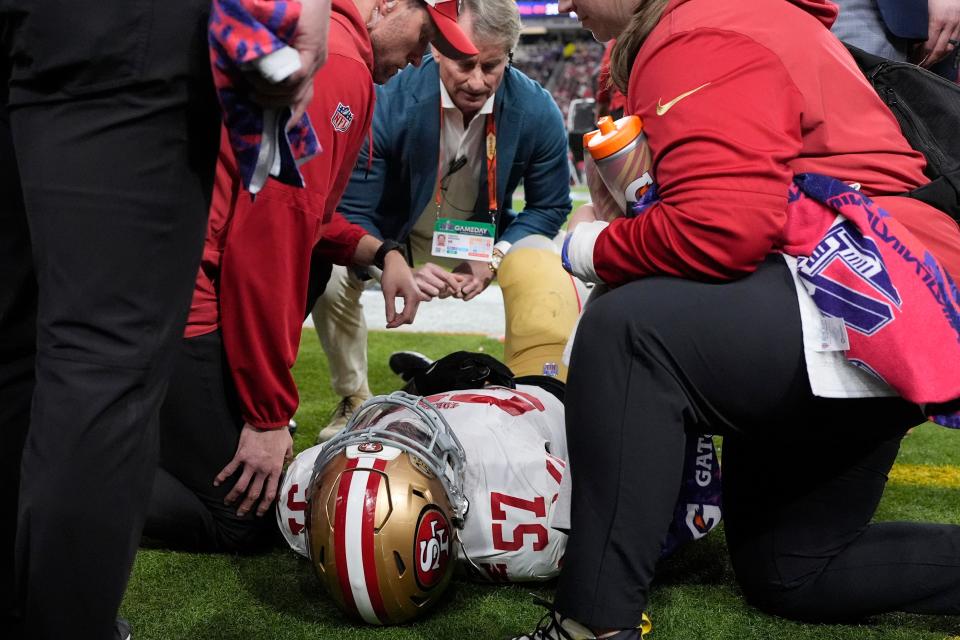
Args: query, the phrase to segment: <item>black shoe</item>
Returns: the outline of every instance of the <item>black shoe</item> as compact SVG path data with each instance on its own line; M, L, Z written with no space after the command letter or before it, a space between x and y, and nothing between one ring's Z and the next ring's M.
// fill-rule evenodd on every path
M410 381L415 375L427 369L433 362L430 358L420 353L412 351L399 351L391 354L388 363L391 370L402 378L406 382Z
M132 635L131 626L128 621L122 618L117 618L115 629L115 638L118 640L132 640Z
M572 619L559 614L550 603L534 596L535 602L550 609L541 619L535 629L530 633L514 637L510 640L597 640L597 636L588 628ZM604 635L603 640L640 640L650 632L652 624L646 614L642 614L642 621L639 627L621 630L611 635Z

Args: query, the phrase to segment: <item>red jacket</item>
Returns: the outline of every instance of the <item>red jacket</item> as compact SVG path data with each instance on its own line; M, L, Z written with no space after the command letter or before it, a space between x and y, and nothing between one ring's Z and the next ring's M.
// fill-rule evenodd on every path
M314 96L307 110L322 147L322 153L301 167L307 187L299 190L270 179L253 202L244 189L225 134L222 138L206 240L185 335L189 338L221 329L226 356L240 400L243 420L258 428L277 428L286 425L297 409L299 398L291 370L297 356L305 310L310 259L316 245L317 254L336 264L349 264L360 238L367 233L360 227L347 222L335 209L350 176L360 148L370 129L375 99L372 76L373 55L367 29L352 0L333 0L328 46L328 60L314 78Z
M616 220L598 235L592 251L595 273L606 283L619 284L651 274L668 274L695 279L733 279L753 271L766 255L781 248L788 188L794 174L810 171L861 184L863 190L920 238L954 276L960 276L960 230L949 216L913 199L883 196L903 193L926 183L923 156L909 147L891 113L868 84L840 42L828 31L838 9L826 0L751 0L747 2L707 0L671 0L662 18L639 51L629 83L628 112L641 115L652 153L661 202L638 218Z

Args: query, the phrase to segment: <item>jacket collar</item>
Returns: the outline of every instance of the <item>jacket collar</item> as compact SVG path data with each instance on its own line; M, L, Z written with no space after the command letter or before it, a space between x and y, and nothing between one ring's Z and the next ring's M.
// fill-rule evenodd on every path
M342 21L348 29L358 53L369 70L373 73L374 63L372 44L365 21L360 14L353 0L331 0L331 19Z
M407 110L407 136L414 132L407 146L409 153L404 157L411 168L409 174L412 214L418 217L433 196L436 185L440 143L439 120L440 98L439 68L432 56L425 56L419 70L419 80L411 95L417 106ZM493 111L497 130L497 200L501 212L511 205L504 200L510 171L516 152L525 111L521 100L512 99L514 70L508 66L504 73L504 77L495 94ZM484 171L476 209L485 211L487 202L486 175ZM414 167L424 167L418 172Z

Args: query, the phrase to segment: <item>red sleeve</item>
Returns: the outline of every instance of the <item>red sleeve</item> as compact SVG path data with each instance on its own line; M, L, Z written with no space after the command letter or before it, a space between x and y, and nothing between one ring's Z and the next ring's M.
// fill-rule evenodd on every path
M301 167L306 186L303 190L284 188L296 204L321 216L322 226L317 248L323 256L338 265L350 265L359 240L367 233L360 226L349 222L335 211L349 180L361 147L370 131L375 98L370 71L356 59L331 53L328 60L315 77L314 84L315 95L307 110L322 148L322 153ZM344 37L337 24L331 24L331 39L338 32Z
M787 164L801 149L801 96L777 57L752 40L730 32L702 29L669 38L656 52L633 68L628 97L630 113L640 113L653 155L654 171L661 201L636 218L615 220L598 238L593 253L595 272L607 283L617 285L651 274L667 274L693 279L733 279L753 271L765 256L778 248L786 218L787 192L793 175Z
M330 232L331 259L341 264L348 264L364 231L335 214L335 207L352 169L369 124L369 115L372 111L373 89L368 69L351 58L332 55L315 78L315 93L308 112L324 151L302 167L307 188L300 190L270 180L252 203L247 196L239 198L223 253L220 281L221 326L225 353L240 400L243 420L259 428L278 428L286 425L298 407L299 398L291 370L297 356L305 310L311 253L318 241ZM339 119L333 117L339 108L346 107L352 118L341 110Z
M257 428L278 428L286 425L298 407L298 392L290 370L296 359L305 310L310 254L320 223L319 219L290 205L285 199L277 199L273 189L265 186L254 203L244 202L236 211L222 260L220 291L221 328L226 356L239 397L243 419Z
M350 264L354 253L361 238L369 233L362 227L348 221L340 213L335 211L321 229L322 236L315 248L314 256L321 258L335 264L345 266Z

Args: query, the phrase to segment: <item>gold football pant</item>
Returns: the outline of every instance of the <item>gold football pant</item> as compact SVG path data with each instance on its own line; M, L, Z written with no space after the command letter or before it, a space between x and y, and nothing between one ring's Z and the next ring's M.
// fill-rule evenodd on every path
M558 379L566 381L567 367L561 362L564 348L579 314L581 295L578 289L579 284L562 268L559 255L555 251L515 246L503 260L498 276L504 300L506 332L504 348L504 360L517 377L529 375L543 375L555 364Z

